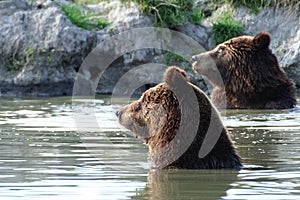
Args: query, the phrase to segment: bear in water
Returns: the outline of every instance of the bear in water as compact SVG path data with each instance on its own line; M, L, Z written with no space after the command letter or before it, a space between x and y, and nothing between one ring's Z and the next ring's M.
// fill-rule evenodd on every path
M231 39L219 45L214 49L194 56L192 57L193 69L198 73L207 77L212 84L214 88L211 94L211 99L216 107L234 109L288 109L296 106L295 89L295 84L288 78L283 69L279 67L278 61L276 57L269 48L271 38L268 32L261 32L254 36L242 36Z
M130 130L138 137L142 139L149 148L149 158L153 168L166 169L240 169L242 165L239 157L225 128L222 123L218 112L209 99L199 88L189 82L186 72L176 67L171 67L166 70L163 83L151 88L144 92L140 98L116 112L121 125Z

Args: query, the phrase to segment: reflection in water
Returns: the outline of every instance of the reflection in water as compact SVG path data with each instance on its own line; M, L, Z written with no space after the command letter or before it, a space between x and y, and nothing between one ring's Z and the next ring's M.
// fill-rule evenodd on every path
M147 147L128 131L121 128L116 122L114 114L115 110L109 106L109 98L102 98L95 101L95 112L100 129L92 127L95 131L77 132L70 97L62 98L0 99L0 199L10 200L25 199L83 199L128 199L300 199L300 108L290 111L229 110L223 115L223 120L229 131L245 166L241 171L214 170L162 170L154 171L150 170L147 160Z
M139 191L138 195L137 195L131 199L163 199L170 200L193 199L210 199L212 200L219 199L224 196L226 196L226 191L232 186L230 186L237 178L238 171L230 170L150 170L148 177L148 181L147 185L143 191Z

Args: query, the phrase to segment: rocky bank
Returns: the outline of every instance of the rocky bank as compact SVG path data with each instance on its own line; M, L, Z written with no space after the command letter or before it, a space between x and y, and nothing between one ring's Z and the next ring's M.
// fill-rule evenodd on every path
M109 25L102 29L84 30L71 23L58 4L66 4L71 3L66 1L52 1L2 0L0 6L0 96L47 96L72 95L74 82L76 79L77 73L86 57L95 47L108 38L125 31L143 27L153 27L153 22L150 17L143 15L139 10L137 4L131 3L124 5L118 1L102 2L97 5L87 7L108 19ZM232 11L235 19L242 22L245 26L245 33L253 35L260 31L269 31L272 36L271 47L290 78L300 87L300 18L292 13L277 9L266 9L255 15L245 8L239 8ZM106 94L112 93L115 85L124 74L134 67L149 63L163 63L164 59L162 55L164 52L160 49L147 49L147 48L123 54L114 60L101 76L96 88L97 93ZM214 47L211 30L214 16L230 8L221 7L200 25L189 24L182 26L174 27L175 31L180 31L196 41L207 50ZM190 72L193 81L202 87L200 76ZM147 75L137 73L136 76L148 77Z

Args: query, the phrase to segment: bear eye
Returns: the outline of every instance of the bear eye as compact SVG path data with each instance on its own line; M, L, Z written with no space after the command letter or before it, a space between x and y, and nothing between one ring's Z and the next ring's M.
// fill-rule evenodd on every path
M134 111L137 111L141 109L141 104L142 103L139 102L135 103L133 107Z
M223 55L225 52L226 47L222 46L220 46L217 51L217 52L219 55Z

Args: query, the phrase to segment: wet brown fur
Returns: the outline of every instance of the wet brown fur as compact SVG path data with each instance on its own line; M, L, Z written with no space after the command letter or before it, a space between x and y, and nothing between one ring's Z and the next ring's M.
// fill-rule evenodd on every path
M288 78L282 68L280 68L276 57L269 48L270 41L270 37L269 33L261 32L254 37L250 36L242 36L231 39L217 46L215 49L195 56L197 60L193 65L195 71L206 76L214 86L211 96L212 102L218 107L252 109L282 109L293 108L296 104L294 83ZM216 75L219 71L221 78Z
M171 67L164 73L164 82L148 90L136 101L120 109L118 115L120 124L132 131L138 137L144 140L149 147L149 158L154 168L164 168L209 169L232 168L236 169L241 167L240 159L235 150L224 126L221 121L218 113L204 93L200 89L188 82L186 73L182 70L176 67ZM207 133L208 127L211 122L214 127L219 127L215 130L220 130L220 136L212 150L203 158L199 158L198 154L203 140ZM160 150L170 144L178 132L183 121L191 122L185 126L183 137L178 140L178 146L171 147L168 152L160 153ZM166 166L161 165L167 159L173 156L177 152L176 148L183 146L188 143L189 146L183 154L171 163ZM196 131L196 135L191 141L187 141L192 131ZM192 126L192 122L195 122L195 118L200 116L199 123L196 127ZM196 95L196 103L189 100L190 95ZM194 113L195 107L199 107L199 113ZM183 94L177 96L174 94ZM193 94L188 93L192 91Z

